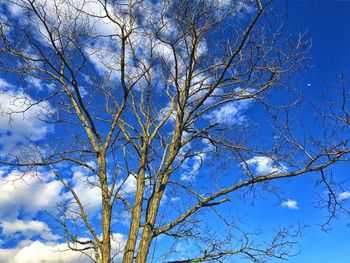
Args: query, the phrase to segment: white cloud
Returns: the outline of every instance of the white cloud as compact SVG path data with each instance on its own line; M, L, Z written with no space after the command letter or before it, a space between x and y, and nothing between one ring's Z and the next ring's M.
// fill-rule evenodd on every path
M30 76L27 76L25 79L25 80L29 85L37 90L42 90L43 88L43 84L41 79Z
M170 201L175 202L180 200L180 197L172 197L171 196Z
M157 120L160 121L165 117L168 115L169 115L169 121L172 123L174 123L176 119L176 109L171 107L171 103L169 102L166 106L159 110L158 116Z
M244 88L236 88L234 91L235 100L216 107L215 109L208 113L205 117L207 119L212 123L216 123L230 125L244 125L247 121L247 117L244 113L253 105L254 101L253 97L256 92L256 89ZM217 95L223 92L222 90L217 90L215 95ZM209 103L213 103L210 100Z
M0 179L0 219L16 219L20 212L27 214L34 214L39 211L44 210L52 210L61 199L60 194L62 187L61 183L55 180L50 180L49 176L32 172L25 174L22 172L16 170L9 172L5 172Z
M73 175L71 183L73 184L73 189L79 198L80 201L84 207L86 213L90 216L94 216L101 206L101 190L97 182L97 178L93 175L89 174L89 170L82 167L76 166L72 168ZM65 199L71 199L73 203L71 208L79 211L78 207L70 192L67 192L64 196ZM93 166L95 164L89 164Z
M346 191L341 193L338 195L338 197L341 201L342 200L350 199L350 192Z
M137 182L136 175L132 174L131 173L123 184L121 188L120 193L124 196L126 196L132 194L136 192ZM120 183L121 185L121 182Z
M16 234L20 234L26 238L31 238L36 236L40 236L46 240L55 240L59 238L58 236L54 235L51 233L51 229L48 227L46 223L40 221L32 220L13 220L9 221L4 221L0 223L0 227L2 228L2 234L6 237L10 237L15 235Z
M22 8L18 5L10 3L10 1L4 0L0 0L0 4L6 4L7 7L9 12L10 12L11 16L18 16L22 15L24 11L23 8Z
M57 17L65 14L68 18L70 14L74 18L76 23L80 23L83 22L83 18L85 18L90 15L91 23L94 24L94 28L100 33L110 34L113 33L115 28L113 24L107 17L103 18L91 17L94 16L102 16L106 15L103 5L97 1L72 0L68 2L63 0L54 1L38 0L34 3L38 9L39 9L44 7L47 17L46 19L50 19L50 23L58 23ZM9 10L12 16L17 17L21 16L22 20L26 18L22 15L24 11L23 7L31 7L27 5L20 0L15 0L10 3L8 1L0 0L0 3L6 3ZM112 6L109 3L106 7L113 19L118 20L118 17L113 17L113 10ZM66 19L65 21L59 20L61 27L67 26L70 21ZM75 18L78 12L80 15L79 19ZM37 25L41 26L38 20ZM38 28L39 30L43 30L43 28ZM76 10L83 10L80 12ZM56 5L58 8L56 9Z
M219 7L224 8L229 6L232 2L232 0L213 0L214 4L215 4Z
M245 119L246 118L237 112L239 111L237 107L234 103L230 103L225 105L218 109L213 111L210 118L212 122L216 122L225 124L234 123L242 123Z
M14 86L5 80L1 78L0 79L0 89L8 88L12 88Z
M191 158L185 159L181 166L183 172L180 177L180 180L183 181L193 182L196 180L196 176L201 168L202 164L203 164L207 157L207 153L213 150L213 146L210 142L210 141L206 139L202 139L201 142L203 147L202 150ZM182 147L177 158L181 162L182 158L186 158L186 154L191 151L192 148L191 143L187 143L184 147ZM182 141L186 141L192 135L191 133L183 132Z
M118 78L120 70L120 59L117 50L115 48L108 46L108 41L104 40L105 41L95 41L93 45L85 48L85 51L88 56L90 61L95 67L98 72L102 75L108 73L114 78Z
M0 263L12 263L11 260L11 259L15 257L15 256L19 250L20 249L15 248L9 249L4 249L0 248Z
M14 257L9 259L9 263L40 263L44 262L49 263L63 262L68 263L78 262L85 263L92 262L88 257L84 256L80 253L69 250L65 243L58 244L52 243L43 243L39 241L35 241L28 246L24 247L18 251Z
M128 228L130 225L131 219L131 215L130 211L126 210L119 212L117 216L112 219L112 223L113 225L118 224L120 224Z
M122 196L126 197L130 197L131 196L136 192L137 184L137 175L135 174L129 174L129 175L123 183L123 180L122 180L118 182L118 186L116 187L121 187L119 192ZM150 189L150 181L147 177L147 174L146 176L145 186L145 190L147 193Z
M174 63L174 54L172 49L171 46L166 44L159 41L157 41L157 43L155 46L155 51L158 56L163 59L163 61L170 64Z
M248 173L248 169L256 175L265 175L274 174L280 172L285 172L287 171L287 167L283 164L277 162L271 158L270 157L262 156L256 156L252 158L241 163L241 165Z
M291 209L299 209L297 205L297 201L292 199L287 199L286 201L282 202L281 206L282 204L282 208L283 207Z
M63 262L68 263L79 262L86 263L91 261L88 257L84 256L80 253L69 250L66 243L61 243L54 241L60 238L54 234L46 223L36 220L22 220L18 219L19 214L28 215L25 217L33 217L38 211L45 210L51 210L56 207L56 203L67 197L67 192L62 197L60 194L63 188L60 182L52 179L54 175L41 173L35 174L33 172L25 174L19 171L2 171L0 186L0 204L1 236L3 240L20 239L28 241L18 243L16 247L0 249L0 263L41 263L45 262L50 263ZM91 181L93 177L89 175L87 170L79 167L72 167L73 177L70 182L75 190L88 213L93 215L100 206L100 191L99 187L90 185L86 180L87 178ZM125 237L121 234L115 233L112 237L112 246L115 253L122 251L125 244ZM115 256L116 262L119 262L121 256ZM42 239L34 241L40 237ZM88 163L93 166L93 163Z
M4 249L0 249L0 263L59 263L57 262L73 263L77 262L82 263L90 263L91 259L84 255L79 252L76 252L69 249L66 243L62 243L48 242L44 243L40 241L27 241L21 243L15 248ZM114 262L121 262L121 258L122 254L121 252L125 245L125 239L124 235L118 233L114 233L111 237L111 243L113 254L117 254L114 258ZM85 251L92 256L93 252L90 250ZM76 248L82 248L78 245L75 245Z
M36 141L43 139L49 130L48 125L38 118L45 119L48 114L53 111L49 103L45 102L35 105L36 101L26 94L22 92L6 91L0 89L0 156L3 156L9 153L14 153L19 150L19 146L26 143L28 139ZM0 85L8 85L5 83L0 83Z
M105 5L98 1L90 1L78 0L66 1L62 0L54 1L38 0L33 4L39 9L45 10L46 18L54 28L58 27L68 35L71 31L74 35L76 28L87 27L91 36L121 36L121 29L116 23L111 21L111 19L123 25L123 29L128 30L129 24L129 17L126 3L113 5L109 4ZM93 41L88 41L81 44L81 49L86 52L90 61L101 75L117 78L120 73L120 51L119 42L111 39L95 37ZM39 19L33 16L28 20L25 16L21 16L21 8L18 6L27 6L30 10L31 7L19 0L7 3L8 9L17 11L11 13L13 17L20 18L29 24L36 24L33 28L33 32L43 45L51 47L51 41L46 28ZM135 29L133 33L129 38L134 46L146 46L149 42L145 41L145 35ZM138 70L127 62L126 71L131 74L137 74ZM132 61L132 51L127 46L126 55L126 61ZM61 43L58 38L54 41L59 48ZM67 18L63 20L57 18L61 16ZM37 81L32 84L37 84Z
M217 123L229 125L236 124L236 125L240 125L244 124L247 120L247 117L243 114L252 104L252 100L250 99L245 99L243 100L236 101L229 103L225 104L220 107L219 108L214 110L209 114L205 116L209 121L213 123Z
M188 170L181 174L180 179L182 181L195 181L196 177L195 177L197 174L203 162L206 157L206 154L204 153L200 153L192 158L192 165L188 167L190 168Z

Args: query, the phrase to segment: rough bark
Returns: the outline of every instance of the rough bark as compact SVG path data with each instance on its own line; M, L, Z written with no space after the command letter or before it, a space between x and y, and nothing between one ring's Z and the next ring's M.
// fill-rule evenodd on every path
M123 263L129 263L133 261L137 239L139 231L142 211L143 198L145 186L145 159L140 160L140 169L137 175L137 181L136 192L134 200L134 205L132 213L129 234L125 248L124 253L123 259Z
M107 178L106 163L106 156L103 150L98 159L98 163L100 171L99 175L100 179L100 183L102 194L102 252L101 250L102 258L102 263L111 263L111 220L112 208L111 204Z

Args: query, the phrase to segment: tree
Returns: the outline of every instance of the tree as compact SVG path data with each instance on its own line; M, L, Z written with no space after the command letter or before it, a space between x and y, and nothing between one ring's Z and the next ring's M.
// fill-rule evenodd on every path
M11 93L13 106L2 110L10 122L16 116L33 111L49 127L54 127L55 132L48 133L45 139L28 136L25 144L3 156L0 163L21 169L21 176L50 174L65 187L65 198L59 202L57 211L53 215L69 248L84 253L95 262L110 263L119 255L123 262L147 262L156 261L155 255L163 254L159 261L186 262L220 261L235 255L242 255L253 261L288 257L295 241L287 229L280 229L266 247L258 244L220 209L232 207L231 201L241 196L253 196L261 187L274 192L272 181L308 174L321 174L322 180L327 186L325 168L346 157L349 152L345 139L329 140L329 137L316 139L293 124L293 110L298 104L298 93L288 85L290 77L302 67L309 44L300 36L294 39L284 34L273 19L270 1L173 1L53 0L12 0L2 3L0 58L3 72L19 83L30 83ZM77 166L83 173L81 180L95 190L94 198L100 202L100 217L88 212L90 204L83 201L82 193L75 187L73 174L65 172L65 167ZM198 247L191 258L178 259L170 257L176 248L157 251L161 236L166 236L166 243L186 238L195 240ZM212 235L213 225L205 220L210 211L227 227L217 238ZM112 250L113 234L123 230L127 237L120 252ZM253 110L257 122L264 126L256 125L244 113ZM129 217L129 225L122 230L119 223ZM176 205L168 200L182 198ZM255 136L260 132L270 140Z

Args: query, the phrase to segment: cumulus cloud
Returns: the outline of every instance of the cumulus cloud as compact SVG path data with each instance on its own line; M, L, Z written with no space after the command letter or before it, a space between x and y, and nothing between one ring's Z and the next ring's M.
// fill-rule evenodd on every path
M119 192L122 196L126 197L130 197L131 196L136 192L137 184L137 175L135 174L129 174L129 175L124 182L124 180L119 181L117 187L120 187L120 191ZM150 190L150 180L146 178L145 185L145 190L148 191Z
M29 172L25 174L19 170L7 171L3 169L0 174L1 178L0 183L0 218L1 238L7 242L10 240L23 240L14 247L0 249L0 263L39 263L46 262L50 263L63 262L69 263L78 262L86 263L92 260L78 252L71 251L65 243L58 242L59 236L55 235L47 224L38 220L28 219L18 219L19 215L26 215L26 218L32 218L36 215L38 211L47 210L51 210L56 207L57 203L68 197L67 192L62 194L63 187L61 183L53 179L51 174ZM94 178L89 174L87 170L79 167L72 167L71 170L73 177L69 183L72 184L73 188L79 196L88 214L94 215L100 206L100 191L99 187L89 183L87 179L91 182ZM112 235L112 245L114 253L118 254L115 258L117 263L120 259L119 255L125 244L125 237L121 234L116 233ZM127 191L131 193L134 183L132 179L127 181Z
M34 220L13 220L9 221L4 221L0 223L0 227L2 228L2 233L6 238L8 237L12 237L17 234L19 234L24 237L28 239L33 237L40 236L46 240L55 240L59 238L58 236L54 235L51 233L51 229L48 227L46 223L40 221Z
M51 180L49 176L39 173L30 172L25 174L20 171L14 170L10 172L4 172L0 179L0 219L16 219L20 212L27 214L33 214L43 210L52 210L61 199L60 194L62 187L61 183L55 180Z
M240 164L247 172L251 172L256 175L265 175L274 174L280 172L285 172L289 169L283 164L279 163L271 158L270 157L262 156L256 156L246 161Z
M19 250L13 258L9 258L9 263L40 263L44 262L51 263L61 262L70 263L76 262L87 263L92 261L87 257L78 252L73 251L68 249L67 245L64 243L59 244L53 243L43 243L39 241L35 241L29 245L24 247Z
M297 203L297 201L292 199L287 199L287 200L281 203L282 207L288 208L291 209L299 209Z
M13 258L15 257L19 250L20 250L24 247L30 245L33 241L24 239L26 240L21 240L17 245L16 247L12 248L0 248L0 263L12 263Z
M132 174L130 174L121 187L120 193L124 196L127 196L136 192L137 182L136 175ZM121 184L122 182L118 183Z
M86 213L90 216L94 216L101 206L101 190L94 175L89 174L89 170L85 168L77 166L75 166L70 169L73 173L71 183L73 189L79 198L80 201L84 207ZM71 208L77 211L79 211L78 205L77 205L70 192L66 192L64 195L64 199L72 201ZM89 165L94 166L94 163Z
M21 242L16 248L0 249L0 263L56 263L58 262L73 263L77 262L82 263L90 263L91 259L85 255L84 255L79 252L73 251L69 249L66 243L47 242L35 241L26 240L25 242ZM113 254L117 255L114 258L115 262L120 262L121 258L121 252L125 245L125 236L119 233L114 233L111 237L111 243ZM86 253L93 256L93 251L87 249ZM76 245L72 244L77 248L82 248L80 245Z
M18 248L6 249L4 249L0 248L0 263L11 263L11 259L13 259L19 250Z
M83 167L75 166L70 169L74 173L70 182L73 189L79 198L80 201L84 207L86 213L90 216L95 216L101 207L101 190L98 182L95 176L90 174L88 169ZM130 174L125 181L121 180L117 183L117 188L120 187L119 195L120 194L125 197L130 197L135 193L136 189L137 180L135 174ZM72 208L78 211L79 209L74 200L70 192L66 192L63 199L72 201L71 208ZM146 187L148 187L150 183L148 179L146 182ZM91 162L89 165L93 167L96 165Z

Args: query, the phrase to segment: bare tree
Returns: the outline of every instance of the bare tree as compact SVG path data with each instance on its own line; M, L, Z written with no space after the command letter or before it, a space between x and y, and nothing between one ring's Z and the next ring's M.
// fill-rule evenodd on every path
M285 258L294 253L292 249L299 232L291 233L285 229L278 229L271 242L261 245L254 241L254 233L246 233L220 209L234 207L231 201L240 196L255 195L260 187L278 193L271 181L308 174L324 176L324 170L334 163L345 158L349 151L345 140L317 139L294 130L292 108L298 106L299 94L288 86L288 80L304 63L308 45L301 35L294 38L285 34L273 19L270 1L175 0L158 2L143 0L117 1L109 0L10 0L3 3L4 14L1 18L0 62L3 70L12 76L17 72L18 82L32 78L45 88L35 91L30 87L21 87L25 92L14 95L16 101L22 101L25 106L21 111L4 112L10 117L39 106L43 109L42 120L56 129L44 142L29 138L26 145L2 158L1 163L30 170L49 169L70 195L70 199L59 204L56 217L69 248L85 253L95 262L110 263L119 252L123 262L191 262L220 261L239 255L258 262L268 258ZM101 217L93 220L71 182L72 177L62 170L62 164L84 167L87 183L100 189ZM175 261L171 257L176 251L176 243L183 239L195 240L197 247L191 258ZM121 221L125 215L130 219L125 246L117 251L112 250L113 234L119 230ZM218 237L213 234L214 225L205 220L209 212L214 215L227 227L226 235ZM167 249L160 249L161 236L167 237ZM136 187L132 190L126 188L131 180ZM254 113L251 120L245 112L250 110ZM256 169L263 161L265 169ZM80 238L83 232L88 234L88 238ZM176 204L169 199L181 198ZM253 123L266 123L263 128Z

